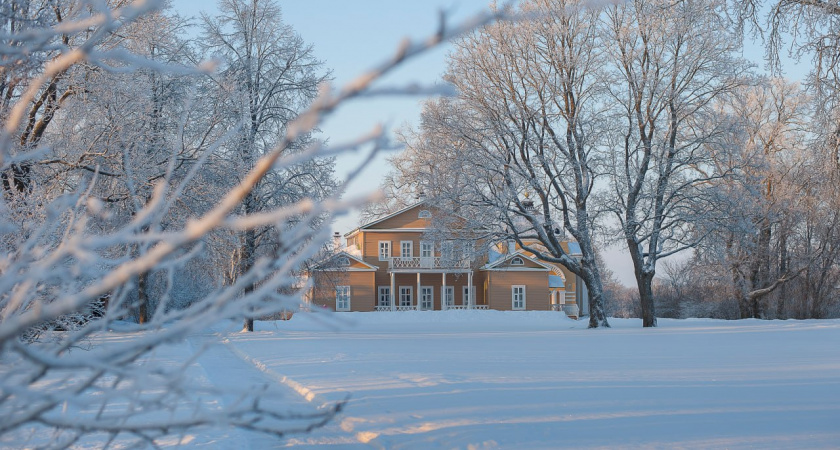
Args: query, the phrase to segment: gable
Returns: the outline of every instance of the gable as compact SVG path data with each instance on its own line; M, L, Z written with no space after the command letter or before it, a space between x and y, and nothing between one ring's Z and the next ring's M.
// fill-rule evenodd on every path
M507 271L534 271L547 272L551 271L552 266L542 262L528 255L521 251L500 258L494 262L489 263L482 268L482 270Z
M379 270L378 267L372 265L365 262L357 257L346 252L342 251L332 256L315 266L314 270L323 271L344 271L353 272L366 271L366 272Z
M420 229L429 228L431 221L431 217L424 217L428 215L424 214L421 218L421 212L427 211L429 216L434 216L434 211L426 205L421 203L400 211L375 222L359 227L363 230L400 229L406 228L413 229Z

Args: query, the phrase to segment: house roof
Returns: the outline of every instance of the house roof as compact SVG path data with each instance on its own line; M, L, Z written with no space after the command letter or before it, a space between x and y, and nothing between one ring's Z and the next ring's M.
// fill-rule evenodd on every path
M357 267L330 267L322 269L326 271L335 270L360 271L374 271L378 270L378 267L367 263L360 258L345 251L340 251L326 258L322 261L314 266L312 270L319 270L322 266L338 257L344 256L362 266L361 268Z
M513 253L507 254L493 262L490 262L481 268L481 270L530 270L551 271L553 267L535 258L533 258L520 250ZM502 267L504 263L516 257L520 257L526 259L540 267L537 269L531 268L519 269L521 268Z
M392 218L397 216L412 209L425 203L427 201L423 200L424 201L417 202L395 212L380 218L374 221L361 225L358 227L345 234L344 237L350 237L354 234L363 229L368 228Z

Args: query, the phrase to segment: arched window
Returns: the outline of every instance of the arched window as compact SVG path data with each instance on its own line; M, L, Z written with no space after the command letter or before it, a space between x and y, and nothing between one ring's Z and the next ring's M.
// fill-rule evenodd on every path
M350 261L348 257L344 256L337 258L337 264L342 267L347 267L350 265Z
M515 257L511 260L510 264L513 265L521 266L524 265L524 260L520 257Z
M421 210L418 217L421 218L431 218L431 212L428 210Z

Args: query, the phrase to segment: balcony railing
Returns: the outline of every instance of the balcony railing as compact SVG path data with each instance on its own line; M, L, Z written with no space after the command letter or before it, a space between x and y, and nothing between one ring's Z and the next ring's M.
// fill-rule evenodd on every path
M392 257L390 260L390 269L469 269L470 265L470 261L466 259L459 259L436 257Z

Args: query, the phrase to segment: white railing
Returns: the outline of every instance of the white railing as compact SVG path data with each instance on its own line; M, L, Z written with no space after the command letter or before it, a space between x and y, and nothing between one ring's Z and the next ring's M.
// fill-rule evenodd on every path
M468 269L470 266L470 261L465 259L461 260L457 260L449 258L433 257L392 257L390 260L390 269Z
M414 306L397 306L396 309L396 311L412 311L416 310L416 307Z
M376 305L375 307L375 311L391 311L391 307L388 305Z
M562 311L564 305L560 304L551 304L550 306L550 310L553 311Z
M464 305L451 305L446 307L447 310L466 310L470 309L479 310L488 310L490 306L486 305L474 305L470 306Z
M568 305L564 305L563 310L566 314L567 316L576 318L579 317L579 306L576 304L566 304Z

